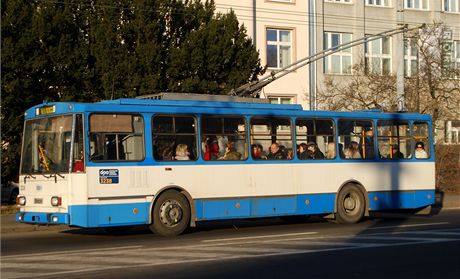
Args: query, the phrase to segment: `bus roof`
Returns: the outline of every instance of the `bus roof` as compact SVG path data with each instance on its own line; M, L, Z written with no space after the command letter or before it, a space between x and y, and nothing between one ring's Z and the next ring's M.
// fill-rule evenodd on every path
M300 104L281 104L259 103L230 102L214 101L186 100L170 100L144 99L122 98L123 99L109 100L93 103L57 102L40 104L27 110L25 115L26 119L29 119L37 117L80 112L115 112L119 113L140 112L177 113L228 114L266 115L275 116L295 116L320 117L362 118L393 119L417 119L427 121L431 121L431 116L424 114L404 112L396 112L386 113L377 109L354 111L318 111L304 110ZM53 108L46 110L43 108ZM43 111L47 113L39 113Z

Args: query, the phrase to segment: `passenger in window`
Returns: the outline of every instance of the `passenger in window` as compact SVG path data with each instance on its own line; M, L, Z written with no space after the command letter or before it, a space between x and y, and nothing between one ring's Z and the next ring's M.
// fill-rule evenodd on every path
M399 146L397 144L393 144L391 147L391 159L404 159L404 156L402 152L400 152Z
M350 144L345 152L345 157L348 159L360 159L362 158L360 153L359 150L359 146L357 142L353 141L351 141Z
M303 143L302 142L299 146L298 157L301 160L307 160L308 158L307 150L308 148L307 144Z
M344 147L342 143L338 143L338 147L340 158L345 159L346 157L344 150Z
M323 159L325 158L324 154L320 151L316 143L314 142L308 142L307 145L307 159L312 160L319 159Z
M241 153L237 152L234 147L234 145L232 142L228 142L230 143L227 143L225 148L225 152L224 156L218 158L218 160L240 160L241 158Z
M205 149L204 160L215 160L218 158L219 150L219 146L216 138L214 137L206 137L205 142Z
M219 136L217 139L219 154L218 152L218 157L221 157L225 155L226 150L226 146L228 142L228 140L227 136Z
M362 144L361 142L360 147L363 153L363 157L367 159L372 158L370 159L374 159L375 157L375 153L373 139L374 133L372 127L367 127L364 134L364 144Z
M334 142L329 142L327 146L326 157L328 159L334 159L336 157L335 144Z
M168 161L172 161L174 158L173 151L173 147L169 146L165 146L163 150L161 152L161 156L162 160Z
M282 160L286 159L286 155L280 149L280 147L278 143L272 143L270 147L270 151L267 157L268 160Z
M424 159L428 158L428 154L425 150L424 147L424 143L422 142L417 142L416 145L415 154L415 158L420 159Z
M262 145L258 144L253 144L251 147L251 154L253 159L256 160L267 159L267 158L264 154Z
M190 160L188 149L187 145L183 144L178 144L176 148L176 153L175 160Z

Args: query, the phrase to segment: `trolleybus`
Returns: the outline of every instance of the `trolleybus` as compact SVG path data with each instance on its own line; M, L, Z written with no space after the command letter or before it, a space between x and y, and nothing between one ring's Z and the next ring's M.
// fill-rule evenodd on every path
M393 209L420 209L433 205L435 198L435 175L432 127L432 118L428 115L409 113L386 113L377 110L346 112L305 110L299 105L283 105L266 103L258 99L229 97L182 95L178 94L168 99L120 99L89 103L45 103L26 110L21 159L17 221L32 224L62 224L86 228L149 225L152 231L162 236L174 236L200 221L229 219L319 215L331 216L341 223L356 223L370 212Z

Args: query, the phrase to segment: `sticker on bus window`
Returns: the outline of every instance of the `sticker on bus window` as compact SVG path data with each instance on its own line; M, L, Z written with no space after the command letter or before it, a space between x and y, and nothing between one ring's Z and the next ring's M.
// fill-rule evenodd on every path
M118 184L119 182L119 170L117 169L100 169L99 174L99 178L100 184Z

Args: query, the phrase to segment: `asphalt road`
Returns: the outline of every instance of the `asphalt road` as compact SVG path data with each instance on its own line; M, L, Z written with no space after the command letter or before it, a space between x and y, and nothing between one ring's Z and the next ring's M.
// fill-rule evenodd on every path
M460 278L460 209L450 209L433 216L422 216L385 214L354 225L340 225L317 218L312 218L305 222L287 223L277 219L266 219L253 221L219 222L205 223L183 235L175 238L163 238L150 233L145 227L138 227L130 232L119 235L111 235L102 230L69 229L62 231L42 231L2 234L1 278L175 278L407 278Z

